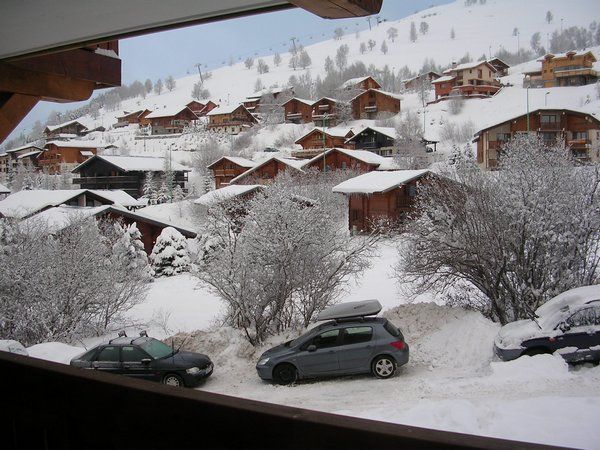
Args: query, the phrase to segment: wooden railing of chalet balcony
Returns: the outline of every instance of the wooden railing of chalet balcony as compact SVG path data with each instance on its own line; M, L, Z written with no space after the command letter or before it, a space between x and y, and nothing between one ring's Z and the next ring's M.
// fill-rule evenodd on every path
M0 395L7 400L17 391L19 398L2 409L3 417L0 427L3 436L2 447L7 450L26 449L197 449L229 448L260 449L349 449L375 447L379 450L394 449L441 449L460 448L517 449L524 450L554 448L548 446L395 424L338 415L227 396L199 390L166 386L156 383L78 368L0 351Z

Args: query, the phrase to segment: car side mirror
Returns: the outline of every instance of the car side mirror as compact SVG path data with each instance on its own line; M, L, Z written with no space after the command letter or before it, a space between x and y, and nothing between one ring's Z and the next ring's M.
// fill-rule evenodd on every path
M314 344L307 346L307 351L309 352L313 352L317 350L317 348Z
M570 330L571 328L568 324L563 322L564 323L559 324L558 328L563 332L566 332Z
M150 364L152 360L149 358L144 358L141 360L142 364L146 364L144 365Z
M100 366L99 365L97 361L93 361L91 364L92 368L96 369Z

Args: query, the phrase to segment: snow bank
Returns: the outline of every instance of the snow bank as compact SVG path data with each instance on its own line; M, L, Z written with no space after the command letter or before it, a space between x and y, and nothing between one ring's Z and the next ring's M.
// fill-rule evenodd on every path
M4 351L6 352L19 354L27 356L28 352L22 344L17 341L13 340L0 340L0 351Z
M72 358L86 351L85 348L73 346L58 342L48 342L46 343L40 343L27 348L27 351L31 357L42 359L65 364L69 364Z
M569 372L569 367L566 361L558 355L543 354L534 356L524 356L512 361L506 362L492 362L490 365L492 372L490 376L490 380L495 381L512 381L516 380L523 381L533 381L542 382L543 380L560 379L568 379L573 377Z

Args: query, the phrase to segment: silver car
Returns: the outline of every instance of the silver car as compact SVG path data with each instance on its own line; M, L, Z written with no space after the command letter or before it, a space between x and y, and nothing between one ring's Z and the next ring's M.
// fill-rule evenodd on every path
M301 336L271 349L262 354L256 367L259 376L264 380L272 380L279 384L290 384L299 379L316 377L370 373L379 378L389 378L393 376L398 366L406 364L409 358L409 349L400 330L384 318L354 317L329 321L318 326Z

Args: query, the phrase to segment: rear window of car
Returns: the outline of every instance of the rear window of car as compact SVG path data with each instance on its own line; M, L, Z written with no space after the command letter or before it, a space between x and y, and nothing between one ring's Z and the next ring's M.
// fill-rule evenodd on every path
M394 325L390 322L386 321L383 326L384 326L385 330L393 336L398 338L403 339L403 336L400 330Z

